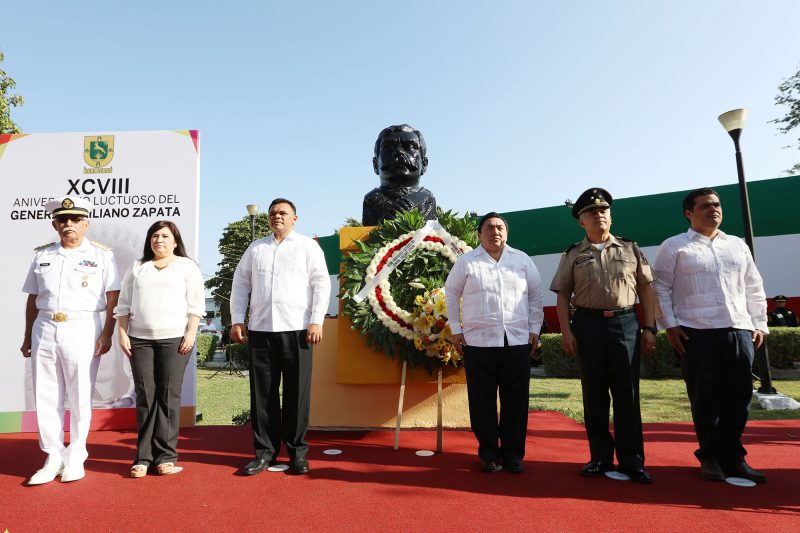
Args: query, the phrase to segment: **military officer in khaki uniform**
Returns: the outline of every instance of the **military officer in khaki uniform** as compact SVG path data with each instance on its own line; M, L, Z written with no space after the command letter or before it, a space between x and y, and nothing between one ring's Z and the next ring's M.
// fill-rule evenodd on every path
M586 237L564 252L550 289L557 293L557 311L562 332L562 347L568 355L577 356L580 368L586 429L592 460L583 467L582 476L597 477L612 469L615 449L620 471L639 483L650 483L651 479L644 467L644 453L639 398L639 377L640 351L646 353L655 347L654 293L650 285L653 279L650 267L636 243L610 234L612 197L605 189L593 188L582 193L572 208L572 213L586 233ZM614 434L609 433L609 389L613 398ZM643 323L641 330L634 307L638 295ZM575 313L570 321L570 302L575 306Z
M24 357L32 357L33 379L40 447L48 455L44 466L31 477L27 484L36 485L51 482L60 474L62 483L84 478L83 464L87 457L86 443L92 412L91 398L101 355L109 351L115 322L113 312L121 285L113 254L109 248L83 238L89 226L88 218L90 203L78 197L63 197L47 203L46 207L53 217L52 225L59 235L59 241L37 248L23 288L28 297L26 306L25 335L21 350ZM70 445L64 447L65 398L70 402Z

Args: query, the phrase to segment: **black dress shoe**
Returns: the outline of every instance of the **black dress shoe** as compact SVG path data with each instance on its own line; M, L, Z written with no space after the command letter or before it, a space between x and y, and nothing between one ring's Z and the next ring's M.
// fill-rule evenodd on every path
M310 469L308 461L304 458L295 458L290 461L290 470L292 474L299 475L309 474Z
M480 460L480 467L481 471L489 473L497 472L503 470L503 467L495 461L488 461Z
M630 468L618 468L619 472L625 474L632 480L638 483L645 484L651 484L652 480L648 472L642 467L632 467Z
M601 476L608 471L613 470L613 464L609 462L601 461L590 461L589 463L585 464L581 471L581 475L585 477L597 477Z
M715 459L705 459L701 461L700 472L702 477L709 480L720 481L725 481L725 475L721 466Z
M522 473L524 470L523 462L519 461L503 461L502 466L503 470L513 473Z
M249 476L258 474L265 470L269 466L277 464L277 461L271 460L264 458L257 457L245 466L242 471L243 475Z
M742 461L724 465L724 472L727 477L738 477L747 479L757 483L761 483L766 482L767 478L765 474L752 468L743 459Z

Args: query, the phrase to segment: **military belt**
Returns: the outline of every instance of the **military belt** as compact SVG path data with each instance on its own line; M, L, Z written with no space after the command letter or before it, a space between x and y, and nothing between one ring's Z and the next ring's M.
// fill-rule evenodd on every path
M635 311L635 306L628 306L628 307L612 309L598 309L579 307L576 308L576 313L579 313L591 316L605 318L613 318L631 313Z

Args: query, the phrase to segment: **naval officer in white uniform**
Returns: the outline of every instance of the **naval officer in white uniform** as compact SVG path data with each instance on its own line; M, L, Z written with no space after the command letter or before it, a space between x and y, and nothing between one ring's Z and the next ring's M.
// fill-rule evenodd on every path
M25 314L25 335L21 350L24 357L32 357L33 378L40 446L47 456L44 466L29 479L29 486L48 483L60 475L62 483L84 478L83 464L88 456L86 445L92 410L91 398L101 354L110 351L114 326L113 310L116 305L120 287L120 280L112 251L108 247L84 238L89 225L90 204L81 198L68 196L49 201L46 206L53 218L52 225L59 235L59 241L37 248L23 288L28 295ZM65 398L70 402L70 445L64 447Z

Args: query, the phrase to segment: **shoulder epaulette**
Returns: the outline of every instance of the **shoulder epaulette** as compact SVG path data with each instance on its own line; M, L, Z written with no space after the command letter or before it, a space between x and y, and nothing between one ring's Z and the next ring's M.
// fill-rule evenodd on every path
M629 242L633 243L633 244L638 246L638 243L634 240L619 236L615 236L615 238L622 241Z
M91 241L91 244L103 250L107 251L111 251L113 249L112 248L102 243L100 243L96 241Z
M39 252L37 251L41 251L47 248L56 244L55 242L51 242L34 248L34 251Z
M564 250L563 255L565 255L572 249L581 244L582 241L578 241L569 246L568 248Z

